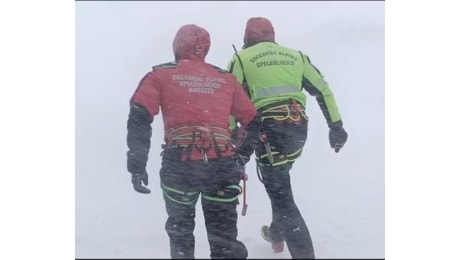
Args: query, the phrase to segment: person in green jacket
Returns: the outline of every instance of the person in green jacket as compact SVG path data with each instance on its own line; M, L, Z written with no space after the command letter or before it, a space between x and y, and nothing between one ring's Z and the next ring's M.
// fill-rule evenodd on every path
M251 155L255 151L259 177L263 183L271 201L272 213L272 221L270 226L262 226L262 236L271 243L274 251L279 252L283 251L285 241L292 258L315 258L312 240L305 222L294 200L290 179L290 171L296 159L300 157L304 145L307 138L308 118L305 112L306 96L303 90L314 96L330 129L329 134L330 146L338 153L347 141L348 135L343 126L342 119L333 94L328 84L321 73L311 62L308 56L297 50L282 46L275 42L274 29L270 21L262 17L253 17L247 21L245 33L243 50L234 54L228 66L228 71L235 75L237 79L243 86L257 109L259 118L263 123L263 127L258 145L251 147L240 147L240 154L246 164L249 160Z

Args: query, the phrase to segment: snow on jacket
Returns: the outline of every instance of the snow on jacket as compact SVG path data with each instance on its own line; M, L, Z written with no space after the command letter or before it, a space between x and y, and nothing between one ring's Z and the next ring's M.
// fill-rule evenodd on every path
M135 153L140 160L139 164L141 169L145 168L150 141L151 131L150 125L155 117L161 110L164 127L164 139L167 145L170 145L170 135L175 129L191 127L203 127L213 129L224 129L220 132L230 139L229 120L229 115L234 116L243 126L247 126L256 115L255 107L247 96L242 87L233 75L217 67L205 62L205 58L209 50L210 44L210 38L208 32L204 29L195 25L185 25L179 29L173 42L173 50L176 61L155 66L152 71L148 72L140 82L130 101L131 108L128 123L128 145L131 153ZM203 160L202 152L194 148L189 159L194 160ZM215 149L210 149L207 154L208 160L219 156ZM233 149L226 149L220 156L230 156L234 154Z
M276 104L283 101L294 99L305 108L307 97L302 90L303 89L316 98L326 120L329 126L335 125L342 126L341 116L337 107L334 96L328 84L321 73L311 62L308 56L299 51L277 44L274 37L275 33L271 23L268 19L260 17L255 17L248 20L246 27L244 38L244 49L233 56L228 66L228 70L236 76L239 82L243 84L247 92L257 109L270 106L270 104Z

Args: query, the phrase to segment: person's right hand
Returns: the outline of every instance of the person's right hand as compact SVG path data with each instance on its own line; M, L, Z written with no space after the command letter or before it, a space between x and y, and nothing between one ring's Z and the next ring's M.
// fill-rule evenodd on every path
M331 127L330 130L329 135L330 147L334 149L337 154L340 150L345 144L347 140L348 136L347 132L345 131L343 127Z

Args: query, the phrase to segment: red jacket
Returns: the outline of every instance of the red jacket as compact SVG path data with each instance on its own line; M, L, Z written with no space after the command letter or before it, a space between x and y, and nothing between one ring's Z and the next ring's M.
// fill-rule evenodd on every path
M255 108L241 86L233 75L205 62L204 59L209 49L209 34L203 29L194 25L186 25L179 30L173 44L173 49L177 62L167 63L153 67L152 71L147 73L140 83L131 99L131 105L136 105L144 107L152 118L161 111L164 124L165 141L168 145L170 141L168 134L175 129L188 126L201 126L225 129L230 139L229 116L232 115L245 127L251 122L256 114ZM202 153L195 149L190 159L195 160L202 159ZM215 149L210 149L207 155L209 159L217 157ZM228 149L221 155L226 156L234 155L232 149Z

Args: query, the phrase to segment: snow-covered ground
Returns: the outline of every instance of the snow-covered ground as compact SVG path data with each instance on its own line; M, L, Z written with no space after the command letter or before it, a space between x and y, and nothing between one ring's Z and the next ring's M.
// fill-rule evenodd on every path
M315 99L308 96L309 136L302 156L291 171L295 199L310 229L317 257L322 258L385 258L385 205L384 110L385 91L384 70L384 2L365 1L345 2L258 2L170 2L145 1L135 2L102 1L98 2L76 2L76 140L75 249L77 258L169 258L169 241L164 228L166 214L159 184L160 148L163 133L161 117L156 117L152 126L154 132L148 165L152 194L145 195L134 192L126 166L126 122L128 114L128 101L142 76L154 65L172 60L172 40L178 28L184 24L194 23L207 29L211 36L211 48L206 61L225 68L233 52L231 44L241 48L245 24L250 16L265 16L274 24L277 43L304 51L322 72L333 90L349 137L348 143L338 155L329 148L327 127ZM260 238L259 232L261 224L268 224L271 218L269 200L256 175L254 161L248 164L248 211L246 216L239 215L239 238L247 245L250 258L290 258L289 253L273 254L268 243ZM203 217L198 204L195 230L197 258L208 258L209 252Z

